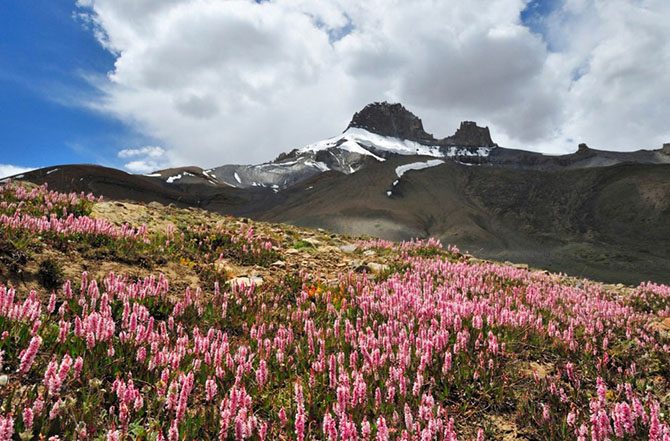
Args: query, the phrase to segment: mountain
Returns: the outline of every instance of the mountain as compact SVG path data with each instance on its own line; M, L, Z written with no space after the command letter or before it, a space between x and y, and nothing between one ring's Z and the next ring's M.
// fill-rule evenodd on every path
M209 183L238 188L250 188L254 187L269 188L276 192L328 171L350 174L356 172L372 162L383 162L390 156L400 155L411 156L419 155L468 161L479 160L497 146L491 139L489 129L477 126L475 122L463 121L453 136L437 139L424 131L422 121L400 104L384 103L372 103L355 114L344 132L340 135L280 154L274 161L256 165L225 165L207 170L193 171L192 167L159 171L150 175L170 182Z
M670 144L655 150L616 152L593 149L582 143L575 153L553 156L498 146L492 139L489 129L465 120L451 137L437 138L425 131L421 120L400 104L372 103L354 115L343 134L289 151L269 163L254 165L226 165L209 169L186 167L163 170L145 176L97 166L58 166L27 173L20 178L37 183L48 182L52 189L90 191L111 198L199 207L218 212L298 225L324 228L341 233L364 234L395 240L434 236L486 258L527 263L534 266L613 282L636 283L646 279L670 283Z
M381 103L373 103L367 106L359 112L355 113L347 129L360 129L386 137L413 141L422 144L432 146L436 145L443 146L474 147L498 147L492 140L488 127L484 128L478 127L476 123L471 121L463 121L454 135L441 139L436 139L424 130L422 121L415 115L398 103L392 104L385 102Z
M527 151L501 148L492 139L488 127L480 127L473 121L463 121L453 135L439 139L426 132L420 119L400 104L383 103L371 103L354 115L344 132L340 135L280 154L274 161L255 165L225 165L206 170L189 167L159 171L150 175L170 183L206 184L246 189L254 187L265 188L278 192L308 179L329 171L351 174L375 162L383 162L392 156L426 156L445 159L470 164L490 165L543 170L552 170L609 166L627 162L645 164L670 164L670 155L667 150L642 150L635 152L613 152L590 149L583 143L575 154L552 156Z

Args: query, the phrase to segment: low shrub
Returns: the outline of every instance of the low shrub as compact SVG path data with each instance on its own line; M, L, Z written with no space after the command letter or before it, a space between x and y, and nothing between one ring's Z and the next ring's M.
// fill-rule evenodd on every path
M53 258L46 258L40 263L37 275L39 283L47 290L55 290L63 284L64 280L64 274L60 265Z

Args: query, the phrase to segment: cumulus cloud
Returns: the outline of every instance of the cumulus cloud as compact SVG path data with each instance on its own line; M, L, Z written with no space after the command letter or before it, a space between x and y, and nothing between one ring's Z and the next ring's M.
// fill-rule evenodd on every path
M629 149L658 148L670 139L670 77L668 73L670 66L670 2L663 0L646 0L642 1L620 0L597 1L569 0L549 18L549 38L558 42L562 50L555 56L570 79L564 110L567 114L562 126L563 133L566 137L582 139L601 148ZM574 39L567 39L565 33L574 35Z
M162 147L154 146L146 146L144 147L123 149L118 152L118 157L123 159L137 157L142 156L152 158L159 158L164 157L165 151Z
M133 159L130 161L125 163L123 167L127 170L134 173L147 173L168 167L169 163L166 158L166 151L162 147L156 146L146 146L142 147L121 149L117 154L117 157L124 160Z
M670 140L669 116L670 102L669 3L665 0L563 0L529 29L520 18L528 0L459 1L341 0L274 0L259 2L248 0L79 0L78 5L103 46L117 57L114 69L101 87L101 98L94 106L121 119L166 146L159 159L146 153L125 164L132 171L148 170L150 165L214 165L271 160L277 153L339 133L354 112L373 100L401 101L422 118L427 129L437 136L448 136L464 118L489 125L496 140L503 145L558 153L574 150L577 142L585 141L597 147L623 150L644 147L657 148L663 140Z
M21 174L35 169L31 168L14 165L8 164L0 164L0 179L3 178Z
M143 159L145 160L135 160L124 164L124 168L129 171L133 173L150 173L165 167L160 163L156 161L149 160Z

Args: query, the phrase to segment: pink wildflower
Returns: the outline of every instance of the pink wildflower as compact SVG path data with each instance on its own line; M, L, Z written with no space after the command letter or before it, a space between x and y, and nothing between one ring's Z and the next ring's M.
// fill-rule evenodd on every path
M31 340L29 344L28 348L21 352L20 357L20 364L18 372L23 374L27 373L30 369L35 358L38 350L42 342L42 338L36 334Z
M377 420L377 428L376 441L388 441L389 439L389 433L388 428L386 424L386 421L383 416L380 416Z
M11 415L7 416L0 415L0 441L11 441L14 433L14 420Z

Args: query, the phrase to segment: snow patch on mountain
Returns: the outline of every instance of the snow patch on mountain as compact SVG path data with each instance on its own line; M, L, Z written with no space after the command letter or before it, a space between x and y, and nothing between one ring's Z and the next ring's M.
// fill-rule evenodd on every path
M456 157L460 156L473 157L488 157L492 148L484 147L480 147L475 150L466 148L458 147L449 147L444 154L445 157Z
M444 163L444 160L430 160L423 162L417 162L406 164L396 167L395 172L396 170L396 174L400 179L407 171L414 170L420 170L436 166ZM398 182L397 180L394 182Z
M166 180L167 183L174 183L175 181L180 180L187 176L191 177L195 177L196 175L187 171L184 171L184 172L168 177Z
M310 144L298 150L301 153L305 153L310 152L314 153L334 148L338 148L342 150L366 156L370 156L379 161L384 161L385 159L376 155L363 147L359 141L367 141L371 136L367 137L363 134L358 136L354 131L358 131L363 132L369 135L378 136L361 129L349 129L345 134L317 142L318 143ZM353 133L347 133L351 131Z
M329 171L330 169L327 164L324 163L319 161L306 160L304 163L306 165L311 166L316 168L322 172Z
M399 184L400 180L405 173L411 170L420 170L444 164L445 160L436 159L430 160L406 164L396 167L395 171L398 179L394 180L391 187L394 188ZM393 190L387 190L386 193L389 198L393 195Z
M379 161L386 160L381 155L385 154L414 155L418 156L445 157L449 158L462 156L473 157L488 157L492 148L483 146L475 148L462 146L453 146L449 147L434 145L427 145L413 141L380 135L358 127L350 127L341 135L308 145L298 150L299 153L317 152L337 148L361 155L371 156Z
M429 146L413 141L384 136L372 133L364 129L352 127L345 132L344 136L362 146L368 151L373 151L398 154L403 155L418 155L438 157L444 156L439 146Z
M364 168L368 160L383 162L394 155L409 156L424 156L436 158L451 158L468 162L489 156L491 147L428 145L415 141L377 134L360 127L349 127L343 134L314 143L281 155L274 161L256 165L227 165L202 171L201 178L216 186L222 184L237 188L270 188L276 192L324 172L332 171L347 174L352 174ZM414 162L407 170L425 168L443 161ZM168 177L167 182L172 183L183 178L188 173L183 170L180 174Z

